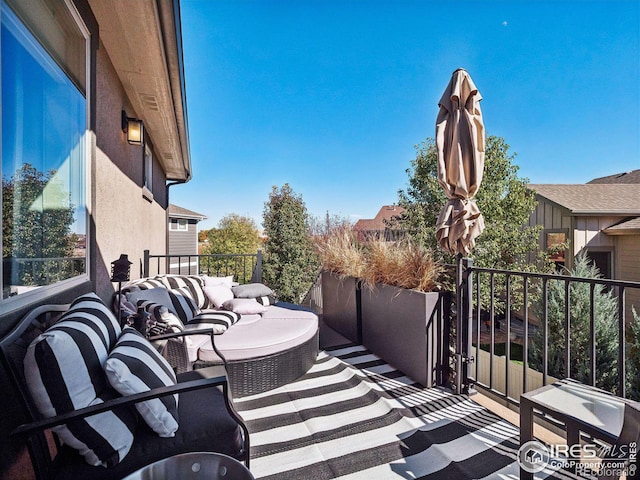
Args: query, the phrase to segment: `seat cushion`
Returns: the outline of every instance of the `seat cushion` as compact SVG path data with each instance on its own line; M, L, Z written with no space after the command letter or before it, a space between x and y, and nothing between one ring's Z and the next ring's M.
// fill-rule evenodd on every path
M144 424L140 425L135 434L135 440L128 454L122 462L112 468L93 467L85 463L79 455L69 449L62 449L56 459L56 464L59 469L57 479L74 480L80 479L103 480L110 480L123 477L153 462L176 454L192 452L217 452L236 458L241 458L242 436L240 427L227 411L222 392L217 388L207 388L189 392L181 393L178 412L180 419L180 426L173 438L161 438ZM202 369L178 375L178 382L186 381L216 375L218 371L209 369Z
M190 320L185 326L191 328L213 328L214 334L218 335L227 331L227 329L239 321L241 317L240 313L225 310L213 309L207 309L202 311L201 311Z
M216 337L215 342L228 361L234 361L257 358L282 352L305 343L316 334L318 327L318 320L316 315L309 311L293 310L271 305L263 315L243 315L242 319L222 335ZM221 361L208 342L199 347L198 358L201 362L214 363Z

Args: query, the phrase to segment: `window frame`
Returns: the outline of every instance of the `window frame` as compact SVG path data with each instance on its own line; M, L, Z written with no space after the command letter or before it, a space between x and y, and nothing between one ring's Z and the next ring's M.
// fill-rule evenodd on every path
M84 38L85 50L85 87L83 90L67 71L65 67L59 64L46 46L41 43L40 39L36 39L48 56L48 58L58 66L66 77L85 98L85 130L82 136L82 141L84 168L84 213L86 246L85 253L85 269L84 273L46 285L42 285L35 289L5 298L0 294L0 305L7 314L26 307L47 297L54 297L88 282L91 277L91 249L92 239L90 225L90 201L92 193L91 172L93 163L92 148L94 141L94 135L91 127L92 123L93 81L94 76L92 59L94 55L92 47L92 35L88 25L79 11L73 0L60 0ZM28 24L17 14L8 1L0 0L4 4L16 14L22 26L33 35L32 31ZM3 278L4 262L0 262L0 288L4 287ZM0 251L2 251L3 242L2 235L0 235ZM0 195L0 211L2 208L2 199ZM0 148L2 145L2 135L0 135ZM0 162L0 176L2 173L2 166ZM0 227L3 222L0 218Z
M170 231L181 232L188 232L189 228L188 227L189 223L188 219L180 218L171 218L169 222L169 227ZM184 225L184 228L181 228L182 225Z

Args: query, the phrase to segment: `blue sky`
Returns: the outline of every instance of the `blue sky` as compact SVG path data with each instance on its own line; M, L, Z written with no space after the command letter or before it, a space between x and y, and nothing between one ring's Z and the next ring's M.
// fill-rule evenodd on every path
M476 1L344 0L249 1L237 0L181 0L184 53L193 181L171 188L171 202L207 215L200 228L214 228L225 214L235 213L252 218L261 227L263 209L272 187L288 184L301 195L311 215L335 214L353 218L373 218L382 205L396 203L398 190L407 186L407 169L415 155L414 145L434 136L438 102L455 68L465 67L483 96L482 106L486 133L505 138L521 175L533 183L584 183L597 177L640 168L640 2L636 0Z

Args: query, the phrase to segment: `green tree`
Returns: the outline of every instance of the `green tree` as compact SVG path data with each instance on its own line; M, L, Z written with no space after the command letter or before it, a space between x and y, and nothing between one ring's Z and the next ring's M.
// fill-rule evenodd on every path
M205 247L206 253L254 253L261 247L261 240L259 235L259 231L253 219L233 213L225 216L218 222L218 227L207 231L208 246Z
M612 292L607 290L604 285L595 285L593 294L594 308L594 321L596 340L596 383L598 387L615 393L618 379L618 324L617 301ZM571 282L569 291L570 311L570 377L589 384L590 372L590 355L589 350L590 328L590 284L583 282ZM548 325L548 359L547 363L549 375L558 378L568 377L565 361L565 280L549 280L547 305ZM566 274L573 277L590 278L602 278L598 270L585 255L580 254L576 258L574 268ZM543 367L543 328L538 328L534 334L530 348L529 360L532 367L540 371ZM533 304L533 310L538 319L544 319L544 305L541 298Z
M526 189L527 179L518 177L519 167L513 164L516 155L509 155L509 147L501 137L489 136L486 142L484 175L476 200L485 220L485 229L478 239L471 255L476 266L500 269L514 269L530 271L532 266L527 260L528 253L537 251L540 227L527 227L529 217L536 205L534 194ZM437 151L434 139L428 139L416 148L416 156L407 172L409 179L407 188L399 191L399 204L406 209L399 221L400 225L416 239L440 253L445 261L453 263L454 259L447 255L438 248L435 234L437 219L447 199L437 179Z
M640 316L632 306L633 318L629 326L627 333L627 347L626 351L627 355L627 384L628 388L627 393L629 397L640 402Z
M526 189L528 179L518 177L519 166L514 165L515 155L509 154L509 146L501 137L489 136L486 142L484 175L476 200L485 220L485 229L477 239L475 247L471 254L475 266L498 269L528 271L549 271L550 266L546 252L538 252L538 238L541 227L527 225L536 204L534 193ZM443 189L437 180L437 152L434 140L430 138L416 147L416 156L407 172L409 178L407 188L399 191L399 205L405 208L405 212L395 223L394 227L404 229L415 239L433 250L444 263L455 263L455 258L439 249L436 237L436 225L439 215L447 200ZM505 311L504 295L506 279L502 274L494 277L496 313L501 313ZM491 299L488 274L480 276L481 288L480 303L486 309ZM516 310L522 306L522 297L519 283L521 279L516 277L512 284L512 305ZM537 256L537 261L531 261L532 256Z
M84 268L64 259L72 256L75 236L71 231L75 208L70 203L69 193L61 182L55 178L55 170L44 172L38 170L30 164L24 164L10 178L2 177L2 252L4 263L4 286L12 285L44 285L68 278ZM41 260L24 261L28 259L44 259L52 259L45 262ZM12 260L21 259L21 263L16 263Z
M319 262L308 233L309 229L308 215L306 206L301 196L297 195L288 184L284 184L280 189L274 186L264 207L263 220L264 232L266 236L263 270L264 281L275 291L281 300L292 302L300 302L312 284L319 268Z
M352 222L348 217L344 217L337 214L331 214L327 211L324 217L309 215L309 232L312 236L327 235L333 232L352 227Z
M233 213L225 216L219 222L217 228L212 228L206 232L207 243L203 248L202 253L206 255L226 254L254 254L262 247L258 229L253 219ZM220 259L204 258L201 262L201 270L206 271L226 274L232 272L240 283L245 283L251 280L252 269L247 264L246 258L242 257L231 259L227 258Z

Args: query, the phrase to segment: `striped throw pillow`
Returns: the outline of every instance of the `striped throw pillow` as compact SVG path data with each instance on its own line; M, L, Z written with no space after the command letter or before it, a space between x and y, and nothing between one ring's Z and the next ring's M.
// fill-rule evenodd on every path
M27 385L36 406L44 417L50 417L102 402L104 397L111 395L102 367L121 332L120 327L114 315L95 294L91 293L77 298L69 309L57 323L37 337L28 347L24 361L24 372ZM53 428L62 442L79 450L87 462L93 465L113 466L122 460L131 447L135 425L126 409L104 413Z
M196 328L192 326L197 326L197 328L212 328L215 334L222 334L230 327L239 321L241 317L240 314L232 311L212 310L204 310L197 315L185 325Z
M138 300L137 305L138 308L142 308L151 315L148 335L158 335L169 332L179 332L184 329L184 325L176 315L169 311L167 306L155 303L151 301L143 300Z
M204 281L202 277L194 275L165 275L167 276L158 277L164 282L167 289L172 290L184 288L187 288L192 298L195 302L198 308L209 308L209 301L203 291Z
M256 297L256 301L261 304L261 305L266 306L274 305L277 301L277 297L274 295L264 295L266 296L262 296Z
M162 280L160 276L155 278L145 278L133 280L122 286L121 292L126 293L130 291L141 290L145 290L160 287L166 287L165 283Z
M185 324L189 322L195 316L200 312L200 310L192 297L188 288L184 287L180 288L174 289L168 291L172 304L170 310L173 310L181 321Z
M131 327L125 327L115 347L106 361L104 369L107 378L111 386L123 396L144 392L159 387L175 385L176 381L175 373L169 364L141 334ZM149 427L153 429L160 437L173 437L178 428L178 394L137 403L136 408Z

